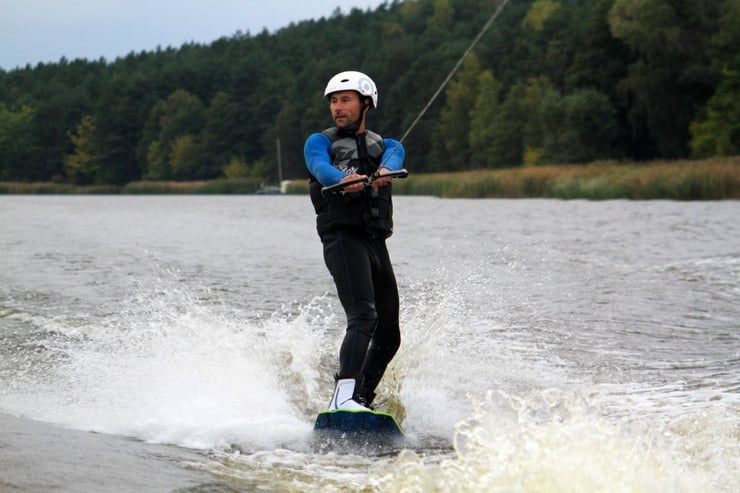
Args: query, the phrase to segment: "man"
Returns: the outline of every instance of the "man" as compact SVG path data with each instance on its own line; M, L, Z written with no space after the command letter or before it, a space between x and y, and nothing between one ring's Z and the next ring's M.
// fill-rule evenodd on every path
M328 409L369 410L375 395L375 391L387 367L400 345L398 288L385 241L392 233L391 180L382 174L401 169L405 152L399 141L387 139L365 128L367 112L378 107L378 92L374 82L362 72L348 71L335 75L327 84L324 95L328 100L331 114L336 126L308 136L303 152L310 175L310 194L317 216L317 229L322 242L325 263L334 280L340 301L346 314L347 328L339 353L339 370L335 377L337 383ZM372 182L350 184L342 188L342 192L322 195L321 188L372 176Z

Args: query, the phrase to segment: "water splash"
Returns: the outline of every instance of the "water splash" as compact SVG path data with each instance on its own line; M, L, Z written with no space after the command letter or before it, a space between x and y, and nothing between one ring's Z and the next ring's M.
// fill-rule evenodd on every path
M56 317L24 316L35 328L35 334L21 342L26 351L17 352L12 366L27 369L13 374L11 388L6 390L2 400L7 412L78 429L129 436L158 443L170 443L196 448L224 448L238 442L253 447L269 447L300 440L311 428L305 417L311 408L318 408L318 370L321 366L323 336L309 320L321 310L321 299L292 320L277 314L266 320L240 318L231 314L226 315L216 296L208 291L194 292L178 286L177 272L170 272L155 282L139 283L107 318L81 323L77 320ZM21 357L29 363L19 365Z
M288 491L300 491L301 485L328 491L724 491L737 481L738 450L737 413L724 405L721 416L704 407L677 414L657 415L653 413L611 414L600 400L558 390L567 380L536 345L522 348L514 327L501 328L473 313L464 312L466 289L426 283L409 287L403 305L403 344L379 390L379 401L400 417L409 437L409 449L392 458L312 453L307 446L315 411L326 405L342 327L332 297L321 297L265 315L249 306L243 312L227 307L213 291L184 289L177 272L166 272L157 280L137 283L125 299L101 310L104 316L46 316L4 308L2 316L35 329L21 341L10 362L0 366L15 369L0 395L4 411L74 428L136 437L143 440L211 450L215 462L197 467L255 485L264 477Z
M423 455L411 450L404 451L384 473L371 478L374 491L423 491L556 492L591 491L614 492L691 491L721 491L717 484L713 484L701 467L687 465L674 457L675 445L652 433L636 434L595 414L586 400L562 395L559 391L551 390L538 395L525 398L490 392L484 398L475 402L473 414L457 422L454 441L455 453L451 457L430 461Z

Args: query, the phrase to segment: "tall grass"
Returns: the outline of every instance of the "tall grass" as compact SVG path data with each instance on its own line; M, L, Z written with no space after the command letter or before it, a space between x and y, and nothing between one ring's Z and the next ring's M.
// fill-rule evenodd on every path
M410 195L430 195L442 197L477 198L533 198L537 197L567 199L648 199L705 200L740 199L740 156L693 161L654 162L645 164L605 162L581 166L574 165L518 168L418 175L411 174L406 180L399 180L394 183L394 193Z
M8 182L0 182L0 194L155 194L252 194L261 188L263 182L258 178L240 178L238 179L222 179L203 181L180 182L176 181L142 181L132 182L124 186L108 185L83 186L68 184L48 182L30 183Z
M31 183L9 182L0 182L0 194L115 194L119 193L121 187L114 185L98 185L84 186L51 182L37 182Z
M238 178L236 179L221 179L206 181L183 182L169 181L142 181L130 183L123 188L121 193L128 194L249 194L254 193L261 187L261 181L257 178Z
M704 200L740 199L740 156L693 161L687 160L644 163L627 163L603 162L586 165L573 165L515 168L508 169L426 174L415 174L412 166L408 179L394 181L394 193L398 195L428 195L452 198L545 198L602 200L607 199L642 199ZM263 186L258 177L189 182L163 181L145 181L133 182L123 187L111 185L83 186L55 183L18 183L0 182L0 194L253 194ZM308 194L307 180L292 180L284 187L287 194Z
M122 188L121 193L126 194L190 194L195 193L197 189L205 183L204 181L188 182L162 181L136 181L128 184Z

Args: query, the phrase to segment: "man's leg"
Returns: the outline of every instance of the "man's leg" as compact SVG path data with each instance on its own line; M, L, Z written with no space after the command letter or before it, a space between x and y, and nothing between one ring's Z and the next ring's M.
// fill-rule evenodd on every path
M325 262L334 280L339 298L347 318L347 327L339 354L340 366L337 379L353 378L360 384L362 377L362 368L366 358L366 354L377 325L377 314L374 299L371 262L366 242L354 235L343 232L328 233L323 239Z
M367 351L362 371L362 380L356 394L359 401L365 405L371 404L375 395L375 391L387 367L399 348L401 340L399 322L399 298L397 284L392 266L384 240L376 240L374 246L376 258L376 269L374 277L374 286L375 298L378 315L378 323Z

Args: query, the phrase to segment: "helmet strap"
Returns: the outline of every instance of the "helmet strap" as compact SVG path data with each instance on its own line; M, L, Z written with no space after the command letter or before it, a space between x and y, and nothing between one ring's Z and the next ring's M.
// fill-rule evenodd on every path
M369 98L361 95L362 100L360 112L360 116L353 126L353 130L355 133L358 132L363 122L367 111L371 106L369 102Z

